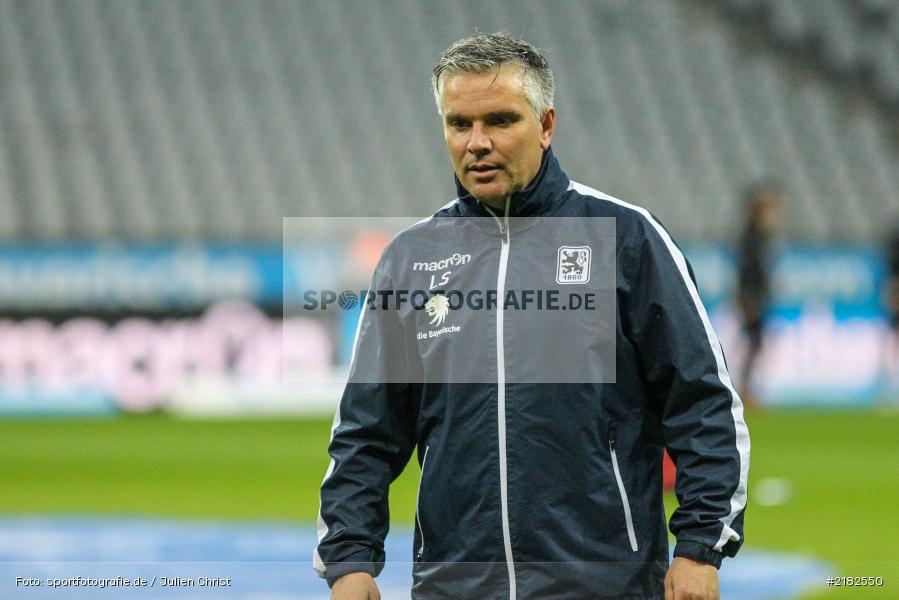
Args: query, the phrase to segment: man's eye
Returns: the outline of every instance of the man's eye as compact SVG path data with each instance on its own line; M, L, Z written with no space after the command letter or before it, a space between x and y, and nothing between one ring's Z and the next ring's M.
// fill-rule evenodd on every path
M467 127L467 123L465 121L459 120L454 120L450 122L451 126L456 129L463 129Z

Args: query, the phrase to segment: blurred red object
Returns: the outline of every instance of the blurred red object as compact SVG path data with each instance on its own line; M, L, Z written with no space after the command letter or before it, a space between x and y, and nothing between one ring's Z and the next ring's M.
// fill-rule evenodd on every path
M391 238L387 233L379 230L370 230L358 234L352 241L349 249L351 261L369 277L376 267L384 250L389 243Z
M663 486L664 490L669 491L673 490L675 485L676 469L674 464L666 451L663 458Z

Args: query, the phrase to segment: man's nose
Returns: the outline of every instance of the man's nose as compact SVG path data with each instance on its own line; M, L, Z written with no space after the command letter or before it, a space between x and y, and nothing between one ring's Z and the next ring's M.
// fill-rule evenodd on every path
M471 133L467 147L467 151L473 154L478 158L489 154L492 149L492 144L487 133L481 125L476 124L472 126Z

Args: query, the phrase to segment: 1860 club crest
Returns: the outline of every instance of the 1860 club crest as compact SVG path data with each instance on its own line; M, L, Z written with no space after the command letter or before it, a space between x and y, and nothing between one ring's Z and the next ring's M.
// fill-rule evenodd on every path
M588 283L590 278L591 256L591 248L588 246L561 246L558 250L558 254L556 274L556 282L559 284L583 284Z

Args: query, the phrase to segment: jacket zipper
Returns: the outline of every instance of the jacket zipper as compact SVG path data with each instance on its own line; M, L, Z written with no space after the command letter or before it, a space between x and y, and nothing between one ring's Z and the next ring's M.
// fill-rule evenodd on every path
M638 548L631 511L627 495L620 472L615 445L615 441L612 437L609 442L612 464L623 508L628 536L631 548L633 552L637 552Z
M421 559L424 549L424 539L420 516L420 500L422 483L424 478L427 461L429 446L426 446L423 458L419 483L416 498L416 521L419 529L420 539L420 546L417 554L417 558Z
M504 547L510 586L510 600L516 600L516 583L514 559L511 546L508 501L508 491L505 406L506 402L505 389L504 340L504 311L503 304L499 304L497 308L497 357L498 379L498 419L500 474L502 523ZM498 302L504 303L506 273L510 243L510 237L507 222L504 227L500 227L502 239L497 291Z
M511 198L507 198L503 222L498 218L494 212L484 205L497 223L501 236L501 250L497 278L497 293L498 303L496 315L496 338L498 395L497 399L499 460L500 466L501 515L504 549L509 581L509 600L516 600L516 583L514 559L512 551L509 519L506 434L505 399L504 330L504 304L506 276L510 244L510 235L508 221Z

